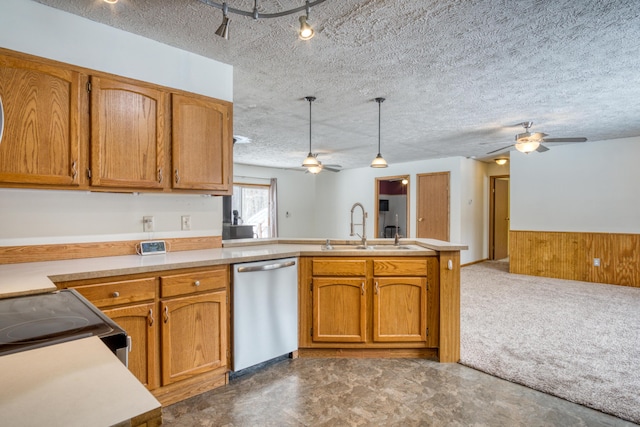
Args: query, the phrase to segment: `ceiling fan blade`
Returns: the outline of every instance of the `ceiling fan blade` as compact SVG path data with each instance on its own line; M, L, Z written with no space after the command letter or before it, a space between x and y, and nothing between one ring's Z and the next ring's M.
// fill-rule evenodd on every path
M495 150L491 151L485 154L491 154L508 149L514 146L514 144L512 144L505 147Z
M546 143L550 143L549 142L553 143L558 142L586 142L588 138L580 137L575 137L573 138L545 138L542 140Z
M535 151L542 153L543 152L549 151L549 148L545 147L541 143Z
M326 170L333 172L340 172L342 168L340 165L323 165L323 169Z

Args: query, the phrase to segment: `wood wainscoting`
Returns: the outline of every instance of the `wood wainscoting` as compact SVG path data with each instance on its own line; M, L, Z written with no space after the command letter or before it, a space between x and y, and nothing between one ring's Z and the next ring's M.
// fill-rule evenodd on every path
M565 232L515 231L511 230L510 235L510 272L512 273L618 285L640 287L640 234L593 233L589 232ZM594 266L594 261L597 257L600 261L600 266Z

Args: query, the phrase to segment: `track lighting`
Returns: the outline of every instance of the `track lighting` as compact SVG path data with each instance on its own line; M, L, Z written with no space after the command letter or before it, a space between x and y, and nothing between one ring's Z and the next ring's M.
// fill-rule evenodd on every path
M380 124L381 120L381 103L385 101L385 98L375 98L375 100L379 106L379 110L378 133L378 154L372 162L370 167L375 168L386 168L388 165L386 161L382 156L380 147L381 143L380 144L381 136L381 128Z
M254 5L251 11L242 10L228 7L226 1L221 4L212 0L199 0L205 4L223 10L223 23L218 29L215 34L228 39L228 26L229 20L226 14L231 13L250 17L256 20L262 18L275 18L292 14L302 11L306 11L306 16L299 16L300 25L299 36L300 40L308 40L314 37L315 31L308 23L311 6L319 5L327 0L313 0L315 1L306 0L304 5L280 12L270 13L261 13L258 9L258 0L254 0Z

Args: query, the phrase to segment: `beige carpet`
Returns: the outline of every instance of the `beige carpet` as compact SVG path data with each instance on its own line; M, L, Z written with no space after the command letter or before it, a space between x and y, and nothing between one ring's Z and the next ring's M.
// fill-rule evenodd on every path
M508 273L508 262L490 261L462 268L461 277L461 363L497 376L640 424L640 288L636 288L518 275Z

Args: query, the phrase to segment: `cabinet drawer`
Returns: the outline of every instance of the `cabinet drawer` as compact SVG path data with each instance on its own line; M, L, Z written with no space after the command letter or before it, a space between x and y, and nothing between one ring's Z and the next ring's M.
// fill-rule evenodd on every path
M374 276L427 276L427 262L425 258L419 259L388 259L374 260Z
M323 258L321 259L314 259L312 269L314 276L366 276L366 260L332 259Z
M160 277L161 287L161 295L163 298L217 289L226 288L228 281L228 271L227 266L221 266L219 267L204 271Z
M155 298L156 290L156 278L145 278L143 279L127 280L123 281L73 287L92 303L99 308L145 301L152 300Z

